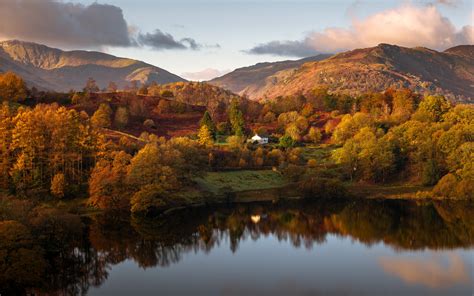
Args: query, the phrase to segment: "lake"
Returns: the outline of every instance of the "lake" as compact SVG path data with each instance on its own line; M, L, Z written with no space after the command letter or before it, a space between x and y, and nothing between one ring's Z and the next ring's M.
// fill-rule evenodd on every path
M78 218L69 214L56 221L33 229L37 242L28 248L36 251L25 257L31 267L21 271L21 260L4 265L19 274L15 278L3 279L4 290L15 294L32 293L107 295L473 295L474 245L474 204L464 202L428 202L361 200L320 200L312 202L256 203L181 210L156 219L132 218L118 212ZM11 248L0 245L11 253ZM36 272L34 266L42 266Z

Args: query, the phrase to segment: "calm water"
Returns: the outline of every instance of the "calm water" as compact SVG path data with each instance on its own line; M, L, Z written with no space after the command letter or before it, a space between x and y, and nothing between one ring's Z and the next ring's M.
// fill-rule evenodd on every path
M306 203L241 205L225 207L184 210L156 220L130 219L125 215L111 214L77 220L73 217L64 217L69 223L58 223L61 238L44 235L38 237L39 253L47 264L36 283L31 282L32 270L24 271L21 276L8 282L9 292L104 295L473 295L474 270L474 205L466 203L422 203L394 201L332 201ZM49 250L49 244L56 248Z

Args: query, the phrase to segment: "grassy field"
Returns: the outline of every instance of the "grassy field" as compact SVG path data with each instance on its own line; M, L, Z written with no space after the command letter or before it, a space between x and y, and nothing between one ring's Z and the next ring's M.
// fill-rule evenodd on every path
M363 184L353 183L355 184L349 184L348 187L349 192L358 197L364 198L397 199L412 199L433 198L429 191L433 188L418 185L404 184L389 184L385 185ZM417 193L422 193L421 195L417 195Z
M310 159L314 159L320 164L322 164L330 162L331 153L336 149L336 147L331 145L327 145L309 146L310 145L303 147L303 156L306 161Z
M217 172L209 172L204 177L196 179L196 181L201 188L216 194L220 192L225 188L231 189L231 191L238 192L250 190L255 190L277 188L283 187L289 183L282 177L280 173L269 170L249 171L251 170L243 170L241 171Z

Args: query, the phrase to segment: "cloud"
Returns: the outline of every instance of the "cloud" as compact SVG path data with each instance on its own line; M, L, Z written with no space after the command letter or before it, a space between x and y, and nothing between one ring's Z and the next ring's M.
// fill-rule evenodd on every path
M195 72L186 72L181 74L180 76L185 78L189 80L200 81L206 81L226 74L230 72L230 70L221 70L223 71L216 69L208 68L201 71Z
M148 33L144 34L139 33L137 39L138 43L142 45L148 46L154 49L160 50L167 49L191 49L196 50L201 48L201 45L197 43L194 39L190 38L184 38L180 40L176 40L173 36L168 33L164 33L158 29L152 33Z
M0 0L0 39L17 39L36 42L56 46L68 48L91 48L96 49L110 46L115 47L137 47L148 46L156 50L171 49L188 49L197 50L204 46L190 37L177 40L170 34L157 30L152 33L140 33L139 28L129 25L125 19L121 8L113 5L95 3L87 5L49 0Z
M447 287L459 284L469 284L470 274L459 254L452 254L445 256L435 256L432 258L425 259L411 258L399 258L383 257L379 259L379 263L386 273L387 273L397 276L405 282L411 284L421 284L428 287L434 288ZM443 261L448 261L448 265L443 264Z
M328 28L320 32L310 32L303 40L291 41L273 41L259 45L245 52L256 54L269 54L289 56L308 56L311 52L328 53L338 52L356 48L374 46L380 43L386 43L409 47L423 46L435 49L444 49L461 44L474 44L472 24L457 30L449 19L441 15L437 7L432 5L428 6L418 7L411 4L407 4L396 8L383 11L369 16L361 20L353 18L351 28Z
M282 56L292 56L305 57L318 54L318 52L309 44L307 44L305 39L305 41L273 41L266 43L260 44L254 47L249 50L243 51L250 54L270 54Z
M47 43L61 46L74 47L126 46L131 46L133 42L129 36L127 23L120 8L112 5L94 3L87 6L80 4L67 3L48 0L41 1L29 0L7 0L0 2L0 35L4 38L13 38Z
M458 0L436 0L435 3L436 4L440 4L450 6L456 6L462 1Z

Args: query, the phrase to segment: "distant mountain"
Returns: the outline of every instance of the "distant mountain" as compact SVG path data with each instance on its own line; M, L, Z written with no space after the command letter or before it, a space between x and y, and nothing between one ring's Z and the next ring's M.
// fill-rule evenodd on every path
M280 71L291 69L295 69L307 62L320 61L330 57L330 54L323 54L298 60L293 60L274 62L259 63L255 65L247 67L239 68L227 74L209 81L209 83L229 90L237 94L242 95L246 94L252 97L254 93L258 93L259 89L265 86L268 78Z
M107 86L110 81L114 81L119 87L124 87L134 80L144 83L156 82L161 84L182 81L186 80L165 70L137 60L116 57L108 54L91 51L65 51L34 43L13 40L0 42L0 72L12 71L22 76L29 86L44 89L60 91L67 91L71 89L79 90L83 88L87 79L92 76L101 88Z
M474 45L464 45L455 47L442 52L420 47L414 48L407 48L385 44L381 44L375 47L354 50L338 54L324 60L313 62L307 62L297 68L283 70L265 78L263 84L259 83L257 88L252 82L245 86L242 82L239 87L246 90L249 97L253 99L261 99L272 98L280 95L305 94L318 87L326 87L333 93L346 93L354 95L369 91L382 91L390 87L406 87L422 93L436 93L443 94L453 100L465 102L474 102ZM226 81L226 85L233 85L231 81ZM233 77L225 75L217 80L227 77ZM240 83L240 79L235 79Z

